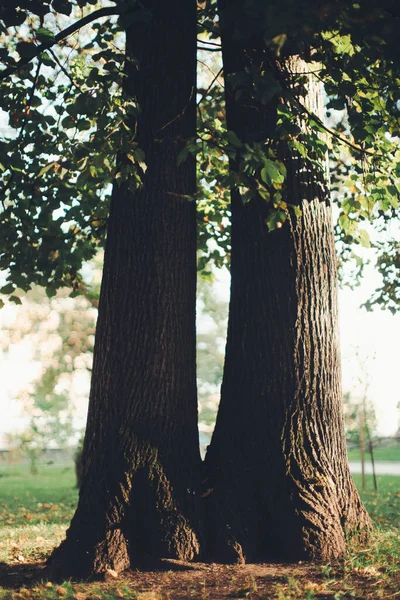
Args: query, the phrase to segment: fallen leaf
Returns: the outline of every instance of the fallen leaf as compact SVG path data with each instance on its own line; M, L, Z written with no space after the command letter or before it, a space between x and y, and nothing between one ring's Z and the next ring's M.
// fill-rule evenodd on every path
M106 574L113 578L118 578L118 574L115 570L111 569L106 569Z
M59 585L56 589L56 593L60 596L63 596L67 594L67 590L64 588L60 586Z

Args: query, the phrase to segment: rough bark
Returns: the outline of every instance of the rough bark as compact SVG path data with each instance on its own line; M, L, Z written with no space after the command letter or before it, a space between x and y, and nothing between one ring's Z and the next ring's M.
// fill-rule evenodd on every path
M195 161L190 157L178 167L177 157L186 140L195 134L196 4L191 0L176 0L171 4L156 0L145 4L153 12L151 21L131 25L127 31L126 50L127 54L126 91L136 97L141 108L135 140L146 153L147 168L141 189L132 192L128 182L114 185L110 211L101 290L87 428L84 441L82 481L78 506L65 540L49 560L54 575L84 577L111 569L119 571L129 566L154 566L161 558L192 559L199 555L201 537L198 493L200 460L198 443L195 338L196 251L196 222L195 203L187 198L195 193Z
M206 458L205 496L209 553L215 560L232 561L256 560L265 558L326 560L343 556L347 533L369 530L370 522L353 483L348 466L342 414L341 376L338 333L336 261L328 192L321 175L308 163L280 149L288 169L286 202L300 206L303 214L298 220L293 215L281 229L268 233L265 221L268 209L267 203L257 196L245 205L237 191L232 191L232 217L231 294L226 354L220 406L215 430ZM248 92L239 97L229 90L229 74L242 71L251 63L263 70L276 69L277 65L257 38L245 39L237 36L225 2L219 1L224 67L226 80L227 125L244 141L271 140L275 135L276 101L261 106ZM309 89L308 104L318 103L318 88ZM230 10L238 4L230 2Z

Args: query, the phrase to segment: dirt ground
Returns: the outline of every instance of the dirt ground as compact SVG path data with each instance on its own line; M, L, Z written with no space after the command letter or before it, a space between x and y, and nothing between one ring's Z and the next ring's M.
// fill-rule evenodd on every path
M99 600L103 598L134 598L138 600L226 600L234 598L247 598L251 600L290 600L294 599L323 600L363 599L368 600L387 599L400 600L400 580L394 580L383 573L370 568L348 570L339 563L334 565L286 564L249 564L232 566L212 564L189 564L176 561L166 561L164 570L143 572L129 571L118 575L112 571L101 580L84 583L55 584L44 580L44 563L17 565L0 564L0 598L5 600L55 598L61 597L77 600Z

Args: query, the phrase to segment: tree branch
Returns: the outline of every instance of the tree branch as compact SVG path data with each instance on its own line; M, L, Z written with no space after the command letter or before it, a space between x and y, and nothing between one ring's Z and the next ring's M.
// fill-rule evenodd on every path
M221 49L219 48L210 48L198 45L197 44L197 48L200 50L202 50L208 52L221 52Z
M217 72L219 73L215 74L213 79L207 89L205 90L197 104L198 107L205 98L212 88L214 84L217 80L220 75L222 74L223 68L222 68Z
M2 80L18 71L22 67L27 64L46 50L57 44L57 43L71 35L84 26L99 18L112 15L121 14L115 7L106 7L95 11L84 17L57 34L51 41L44 42L35 48L35 53L31 56L21 58L16 65L5 69L0 72L0 80Z
M49 51L54 60L58 65L60 69L77 89L81 92L82 92L82 90L78 84L73 79L68 71L61 62L53 51L53 50L49 49Z

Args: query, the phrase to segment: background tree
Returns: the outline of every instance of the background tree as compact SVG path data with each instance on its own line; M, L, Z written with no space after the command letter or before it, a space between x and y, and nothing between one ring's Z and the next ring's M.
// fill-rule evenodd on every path
M89 289L85 283L85 296L70 298L67 290L61 290L52 298L47 297L44 289L37 286L27 293L17 310L7 311L2 320L1 347L5 360L10 349L22 352L24 347L31 349L30 355L24 360L34 367L34 376L30 382L20 387L15 398L21 406L21 418L26 425L17 432L7 436L12 446L20 448L30 459L32 471L37 471L42 453L49 448L67 449L72 447L76 441L78 427L83 425L78 413L82 413L82 392L78 392L78 387L82 388L84 382L89 383L92 361L97 305L95 285Z
M214 426L219 402L224 360L228 305L225 299L221 298L217 288L218 280L213 279L213 273L209 267L207 271L212 280L198 277L197 293L198 297L197 310L197 374L199 401L199 429L202 436L200 440L203 444L208 443Z

